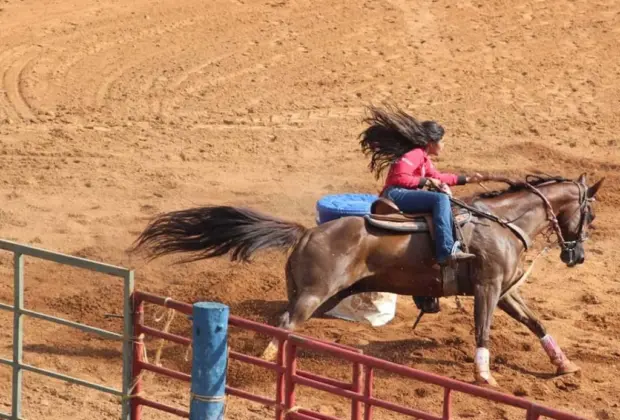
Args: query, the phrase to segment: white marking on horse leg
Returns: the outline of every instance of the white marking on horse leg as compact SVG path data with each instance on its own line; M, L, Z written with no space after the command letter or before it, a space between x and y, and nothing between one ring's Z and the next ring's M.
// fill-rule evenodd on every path
M475 358L474 357L476 375L483 379L487 380L490 376L490 354L489 350L485 348L480 347L476 349Z
M497 383L491 374L490 369L490 353L488 349L483 347L477 347L474 359L475 367L475 376L476 382L481 383L487 384L496 387Z
M262 355L262 358L268 361L272 361L276 359L277 354L278 350L278 340L274 338L269 344L264 351Z

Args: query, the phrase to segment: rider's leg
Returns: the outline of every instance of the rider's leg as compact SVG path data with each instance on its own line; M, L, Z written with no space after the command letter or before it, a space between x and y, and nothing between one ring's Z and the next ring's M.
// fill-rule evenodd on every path
M451 260L458 260L476 257L472 254L465 253L455 248L453 219L451 205L448 195L442 193L430 192L434 195L433 216L433 222L435 227L436 245L436 252L437 260L440 265L445 265Z
M461 259L459 253L455 254L452 253L454 245L453 228L451 205L449 198L446 194L422 190L412 190L401 188L393 188L387 191L387 195L403 212L410 213L432 213L435 234L436 252L436 258L441 265L451 259Z
M447 195L439 193L420 190L411 190L399 188L394 188L387 191L387 197L393 201L403 212L410 213L432 213L435 230L436 258L442 263L447 261L450 257L454 242L452 234L452 219L450 203ZM434 313L439 311L438 299L431 297L414 297L414 301L417 307L425 312ZM450 271L451 267L446 268L442 266L442 276L454 276L453 271L455 270ZM452 278L444 278L444 282L448 281ZM444 273L447 269L449 272Z
M449 197L445 194L434 192L428 192L433 195L429 198L432 200L432 208L433 222L435 231L436 247L436 255L437 261L441 264L445 263L450 256L454 245L451 206Z
M475 255L463 252L454 248L453 223L450 200L446 194L434 193L436 202L433 208L433 220L435 227L437 251L437 260L440 266L442 280L444 288L444 293L454 292L457 288L457 268L452 263L459 260L473 258Z

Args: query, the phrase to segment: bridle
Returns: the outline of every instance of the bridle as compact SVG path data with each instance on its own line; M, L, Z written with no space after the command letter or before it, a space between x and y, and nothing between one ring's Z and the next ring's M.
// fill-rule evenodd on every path
M527 175L523 184L524 187L541 198L545 207L550 228L556 235L558 244L564 253L565 251L572 261L574 257L575 250L580 243L582 243L588 239L585 229L588 203L594 201L594 198L587 198L587 186L581 183L575 181L562 178L557 178L551 179L547 182L539 183L536 186L532 184L531 179L536 178L541 179L534 175ZM576 185L579 189L579 204L580 218L578 232L575 240L567 241L562 234L560 226L552 206L547 198L537 187L560 182L570 182ZM476 215L495 222L504 227L509 229L519 237L527 248L530 246L527 235L512 223L504 219L485 211L477 209L454 197L449 197L453 203L466 209ZM501 181L506 182L511 185L516 185L512 181L502 178L497 178L493 181ZM548 241L550 235L547 235Z
M595 199L587 197L587 188L584 184L570 180L562 180L577 185L579 192L579 207L576 211L580 211L580 220L576 239L571 241L567 241L562 234L557 218L554 213L551 205L548 200L539 189L528 181L530 176L526 177L525 187L537 195L543 200L547 214L547 218L551 227L556 235L558 244L563 251L567 253L571 261L574 257L574 253L577 245L584 242L588 239L585 229L588 203ZM544 183L537 186L546 185L549 183Z

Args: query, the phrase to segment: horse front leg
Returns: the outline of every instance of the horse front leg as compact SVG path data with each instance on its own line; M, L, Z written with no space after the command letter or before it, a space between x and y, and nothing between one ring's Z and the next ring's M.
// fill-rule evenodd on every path
M497 383L491 374L490 369L490 354L488 349L490 330L492 322L493 314L499 300L501 279L497 279L497 281L476 285L474 289L474 309L476 340L476 351L474 360L475 366L475 380L477 383L497 386Z
M557 368L556 372L558 375L577 372L581 369L566 357L560 347L550 335L546 333L546 330L536 315L526 304L517 291L513 291L504 297L499 303L500 308L513 318L524 325L538 337L543 348L549 357L553 365Z

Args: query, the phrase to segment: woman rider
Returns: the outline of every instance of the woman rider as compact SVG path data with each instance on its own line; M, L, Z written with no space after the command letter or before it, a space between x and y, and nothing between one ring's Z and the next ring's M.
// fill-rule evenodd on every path
M371 154L370 170L378 177L389 166L389 171L381 195L393 201L404 213L432 213L435 232L436 258L441 268L441 275L444 283L455 281L456 271L453 263L459 260L475 258L475 255L461 251L453 236L453 219L447 186L462 185L470 182L475 183L484 180L482 175L465 176L439 172L435 168L429 156L438 156L442 150L444 130L442 126L434 121L419 122L411 116L400 110L386 110L370 107L371 117L364 119L371 125L361 135L362 152ZM425 312L439 312L438 299L430 297L413 297L417 307ZM442 192L426 191L421 188L427 186L433 186Z

